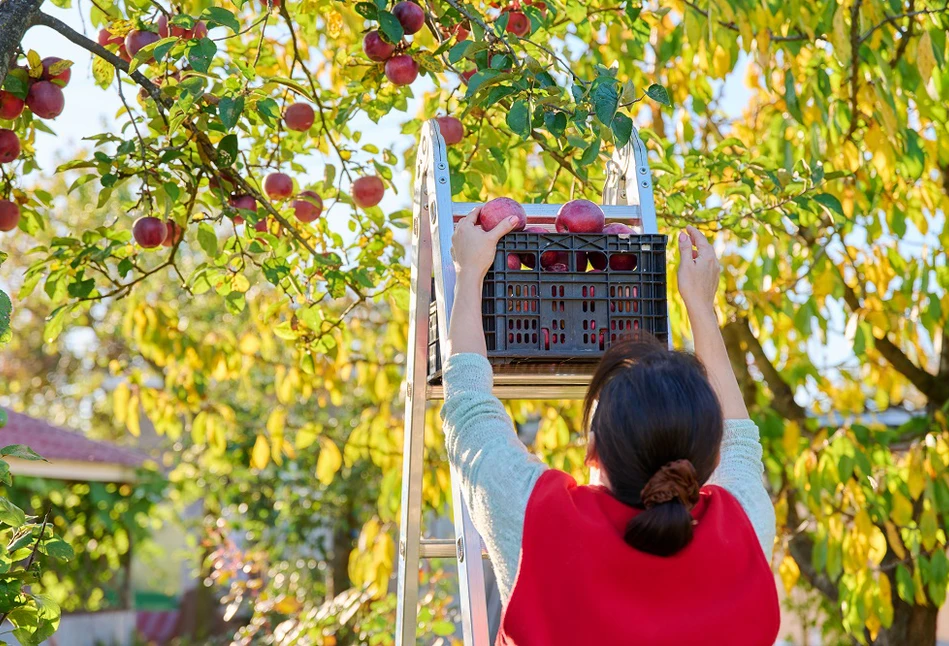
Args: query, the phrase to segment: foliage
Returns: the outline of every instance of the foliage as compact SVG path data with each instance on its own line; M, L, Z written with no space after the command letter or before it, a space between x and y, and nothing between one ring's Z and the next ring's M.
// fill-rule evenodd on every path
M151 532L151 515L166 486L164 479L153 472L142 470L134 484L87 482L70 483L46 479L22 477L18 479L16 487L5 492L14 503L26 510L48 509L51 515L48 523L72 548L74 554L68 561L51 563L31 588L52 600L65 612L94 612L107 609L125 607L131 600L126 598L127 572L132 545L139 551Z
M42 517L30 515L5 496L0 496L0 582L0 625L9 621L13 628L12 635L24 646L34 646L46 640L57 630L60 619L60 607L54 599L33 590L34 585L47 575L42 566L47 563L52 567L73 557L74 553L69 544L56 534L54 527L56 517L51 518L48 510ZM0 483L8 487L12 485L9 462L4 457L30 461L44 460L25 445L11 445L0 449Z
M562 0L521 6L531 24L524 37L505 31L511 13L481 3L427 2L428 27L401 45L420 62L424 77L413 86L396 87L358 51L364 29L379 27L392 42L402 38L386 3L303 0L275 5L183 2L170 21L189 29L198 18L213 28L206 38L161 40L132 60L139 97L113 44L103 53L63 24L38 20L99 54L92 71L103 88L116 87L126 105L114 133L89 133L92 152L40 175L32 151L36 131L49 126L26 112L11 125L25 142L23 162L9 178L23 213L15 258L21 315L13 329L35 340L43 317L44 354L69 354L57 337L66 330L90 328L111 361L95 369L120 381L95 408L136 434L142 431L141 410L175 450L181 499L205 498L209 517L219 513L266 548L261 571L281 572L294 553L265 530L280 526L301 538L317 523L314 500L330 525L363 527L352 558L329 567L360 595L372 581L377 598L391 570L391 530L397 517L400 438L399 394L406 334L408 183L402 169L414 163L414 150L385 144L376 131L393 122L412 138L424 119L445 112L461 117L469 134L448 152L455 197L473 202L504 193L522 201L561 202L576 196L599 197L607 157L638 123L650 152L662 230L691 222L714 234L726 257L722 308L727 342L749 405L763 432L768 476L780 514L776 567L787 587L804 585L825 599L829 630L845 629L857 642L925 643L945 596L949 377L946 208L949 204L949 166L946 58L947 7L933 0L835 0L750 3L681 1L650 3ZM583 469L575 407L534 402L510 404L517 421L541 420L534 449L558 468ZM295 221L291 203L261 196L261 178L279 168L322 196L329 208L313 225ZM121 34L154 22L165 6L128 2L93 6L84 13L90 24ZM176 220L184 240L156 253L131 244L132 219L148 213ZM433 410L424 500L437 513L446 510L448 479ZM366 209L354 208L348 186L363 174L379 174L400 198ZM317 120L308 133L287 131L279 115L293 100L313 104ZM848 416L881 413L891 406L905 406L915 417L898 428ZM258 209L238 214L227 203L231 193L256 195ZM671 326L678 344L686 339L681 304L673 297ZM317 586L306 607L318 608L344 592ZM251 490L255 516L228 515ZM270 222L267 233L237 224L236 216ZM343 505L360 482L365 485L356 510ZM22 93L22 72L13 71L4 87ZM18 355L40 348L15 340ZM73 396L93 401L92 385ZM456 23L472 32L458 42ZM37 244L28 260L26 238Z

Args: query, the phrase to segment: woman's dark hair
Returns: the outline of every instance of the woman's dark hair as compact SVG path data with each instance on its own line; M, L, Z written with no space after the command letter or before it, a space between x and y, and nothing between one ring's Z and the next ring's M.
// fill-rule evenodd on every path
M691 508L697 500L699 487L707 481L716 466L723 433L723 417L720 405L702 364L692 354L669 350L653 337L645 336L615 344L606 352L594 375L584 403L584 425L592 434L588 457L596 459L608 478L612 495L625 504L643 510L630 521L625 532L625 541L637 550L661 556L672 555L685 547L693 537Z

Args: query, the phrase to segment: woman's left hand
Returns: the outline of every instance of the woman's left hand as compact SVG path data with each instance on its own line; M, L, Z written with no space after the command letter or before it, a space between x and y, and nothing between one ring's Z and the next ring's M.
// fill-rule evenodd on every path
M511 217L502 221L489 231L485 231L477 224L480 207L476 207L457 224L452 239L452 256L457 274L470 274L475 275L483 279L493 263L496 255L497 244L501 237L513 230L518 223L518 217Z

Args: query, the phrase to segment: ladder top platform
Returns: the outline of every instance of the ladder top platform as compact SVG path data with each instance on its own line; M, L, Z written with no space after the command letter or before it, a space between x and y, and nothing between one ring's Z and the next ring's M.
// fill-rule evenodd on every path
M523 204L529 222L534 224L553 223L562 204ZM641 224L641 210L639 204L631 205L600 205L603 210L607 220L631 220ZM474 208L482 205L482 203L460 202L452 202L452 211L453 219L457 220L467 215Z
M493 394L501 399L582 399L585 395L595 369L595 364L568 364L559 365L531 364L493 366L494 374L494 383ZM427 386L428 399L444 399L444 390L441 384Z

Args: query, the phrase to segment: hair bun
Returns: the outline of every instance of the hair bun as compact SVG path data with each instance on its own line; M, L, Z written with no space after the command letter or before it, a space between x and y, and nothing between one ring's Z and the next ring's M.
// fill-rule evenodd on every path
M665 465L649 479L641 493L642 503L646 509L674 500L679 499L690 511L699 500L699 486L695 469L691 461L687 459L681 459L669 463Z

